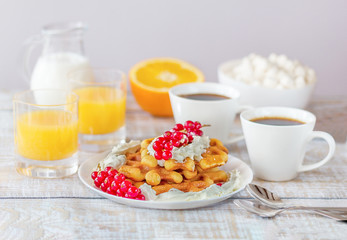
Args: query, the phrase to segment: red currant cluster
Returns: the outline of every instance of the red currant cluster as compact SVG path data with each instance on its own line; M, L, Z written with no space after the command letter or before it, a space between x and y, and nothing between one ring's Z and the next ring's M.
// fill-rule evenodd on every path
M176 124L174 128L169 131L165 132L162 137L158 137L153 144L153 148L155 152L154 157L158 160L167 160L172 158L172 151L173 147L178 147L184 146L192 142L195 136L202 136L203 132L199 129L202 127L201 123L197 121L195 122L187 120L184 125L180 124Z
M139 200L146 200L140 189L132 185L131 181L126 180L125 176L121 173L120 173L115 169L111 167L107 167L102 171L96 171L92 172L91 176L94 181L95 186L99 188L104 192L117 196L122 197Z

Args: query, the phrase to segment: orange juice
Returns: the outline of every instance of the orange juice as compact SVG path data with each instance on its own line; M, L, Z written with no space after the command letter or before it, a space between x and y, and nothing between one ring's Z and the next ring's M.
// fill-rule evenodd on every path
M79 97L79 132L83 134L104 134L111 133L118 130L120 128L125 125L125 116L126 98L124 93L119 89L111 87L101 87L86 87L74 90Z
M41 160L58 160L70 157L77 151L78 145L78 122L71 112L60 110L40 110L36 111L32 111L18 116L16 127L17 126L15 140L17 144L17 150L20 155L28 159Z

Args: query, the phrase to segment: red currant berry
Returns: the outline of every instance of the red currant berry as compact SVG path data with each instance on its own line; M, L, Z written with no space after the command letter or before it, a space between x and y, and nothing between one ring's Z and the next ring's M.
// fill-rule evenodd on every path
M114 180L117 184L121 184L125 179L125 176L121 173L118 174L114 176Z
M152 146L154 147L152 148L156 151L161 151L163 148L163 144L161 142L155 141Z
M127 198L132 199L132 197L127 193L125 193L124 196L124 198Z
M168 160L172 158L172 153L169 151L164 151L162 155L162 157L164 160Z
M167 143L171 142L171 136L170 138L166 138L163 143L163 146Z
M98 171L94 171L93 173L92 171L91 177L94 181L95 180L98 174Z
M199 130L202 126L200 122L196 121L194 125L195 125L195 129Z
M191 121L189 120L185 122L184 127L186 130L193 128L194 128L194 123Z
M121 191L121 189L117 189L115 193L116 195L116 196L120 197L124 197L124 192Z
M101 182L100 188L103 192L107 192L106 191L108 187L104 182L102 184Z
M145 196L142 194L138 194L138 196L134 199L141 200L145 200Z
M96 180L101 183L104 182L105 178L101 176L99 176L94 180Z
M108 171L108 175L111 176L116 176L114 175L118 174L118 171L116 169L112 169Z
M179 141L173 141L172 144L173 146L178 148L179 147L181 146L181 142Z
M120 185L118 184L114 181L115 182L112 182L110 187L113 192L115 192L119 189Z
M180 131L184 129L184 126L182 124L178 123L179 124L176 124L174 128L173 129L173 130L178 131Z
M162 160L162 151L157 151L154 153L154 157L158 160Z
M164 137L158 137L156 141L158 141L160 143L164 143L165 139Z
M120 190L124 192L125 194L128 190L132 185L130 181L126 180L125 180L121 183L120 188Z
M102 182L103 184L103 181L100 181L99 178L96 178L94 181L94 185L99 188Z
M104 181L104 180L108 175L106 172L102 171L100 172L99 172L97 177L97 179L98 177L101 182Z
M172 135L172 132L168 131L166 131L163 135L165 139L171 139Z
M103 170L106 172L108 172L112 169L114 169L110 166L108 166Z
M204 133L200 130L196 130L195 133L197 136L202 136L203 134Z
M182 145L187 145L189 142L189 137L185 136L184 139L183 137L181 141L180 141Z
M112 191L111 187L109 187L106 189L106 193L113 195L114 195L116 194Z
M171 151L173 149L172 142L167 142L167 144L166 142L164 146L165 150Z
M191 133L195 130L191 128L187 128L186 131L189 135Z
M114 180L114 177L113 176L109 176L105 178L104 183L109 187Z
M176 140L181 140L182 136L183 138L183 133L181 132L175 132L173 135L173 139Z

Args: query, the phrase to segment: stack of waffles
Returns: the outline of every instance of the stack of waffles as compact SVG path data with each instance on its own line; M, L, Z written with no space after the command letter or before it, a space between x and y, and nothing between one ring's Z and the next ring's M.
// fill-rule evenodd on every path
M156 139L154 138L143 140L136 150L132 153L125 153L126 161L124 165L120 167L118 171L124 174L127 179L131 181L134 186L139 187L143 184L146 183L151 186L157 195L163 193L168 192L170 189L175 188L184 192L198 192L208 187L213 184L221 184L227 181L229 177L227 173L219 168L227 162L228 158L228 151L218 139L211 138L209 142L209 147L207 147L199 160L186 157L183 162L173 158L163 161L163 164L157 164L160 162L148 152L148 146Z

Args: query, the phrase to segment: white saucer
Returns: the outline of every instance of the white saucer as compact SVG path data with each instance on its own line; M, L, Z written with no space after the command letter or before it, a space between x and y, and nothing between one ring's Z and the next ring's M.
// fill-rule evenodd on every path
M237 191L215 198L210 198L202 200L188 201L146 201L134 200L115 196L104 192L94 186L91 174L96 164L105 158L109 152L105 152L96 155L87 160L80 166L78 171L78 175L80 179L86 186L100 195L113 201L118 203L123 204L134 207L146 208L161 209L187 209L203 207L217 203L227 199L244 189L253 179L253 175L252 171L248 165L239 159L230 155L228 155L229 158L227 164L220 168L226 171L230 171L236 168L240 173L240 187Z

